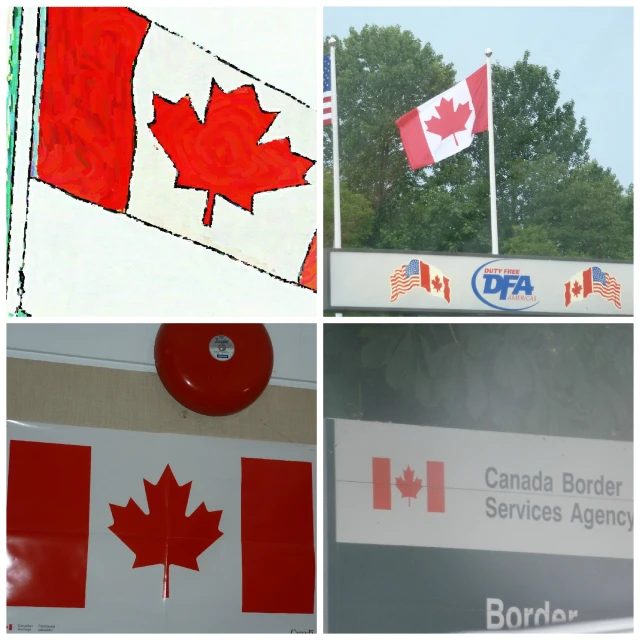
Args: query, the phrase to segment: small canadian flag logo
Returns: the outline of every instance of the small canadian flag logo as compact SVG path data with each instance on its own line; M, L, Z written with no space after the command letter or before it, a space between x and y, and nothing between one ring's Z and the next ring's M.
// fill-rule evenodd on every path
M417 471L408 465L403 469L401 474L392 481L391 466L391 458L373 457L372 462L373 509L392 510L392 489L394 485L400 493L402 498L408 500L408 506L412 507L412 501L425 499L427 512L444 513L445 509L444 463L440 461L426 461L425 478L424 482ZM425 497L420 493L423 488L425 489Z
M12 624L7 624L6 626L6 630L11 631L12 631Z

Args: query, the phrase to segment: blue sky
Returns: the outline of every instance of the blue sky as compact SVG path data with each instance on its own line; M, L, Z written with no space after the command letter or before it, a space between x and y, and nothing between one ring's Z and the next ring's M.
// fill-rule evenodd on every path
M421 7L394 8L372 7L325 7L324 12L324 34L347 37L350 26L359 31L366 24L382 26L397 25L412 32L423 42L430 42L435 51L444 56L444 62L453 62L459 81L485 63L484 50L489 46L493 51L493 60L507 66L513 65L527 49L531 52L530 61L561 72L558 86L562 103L573 98L578 118L585 116L591 141L590 156L606 167L610 167L625 187L633 181L633 12L632 8L558 7Z

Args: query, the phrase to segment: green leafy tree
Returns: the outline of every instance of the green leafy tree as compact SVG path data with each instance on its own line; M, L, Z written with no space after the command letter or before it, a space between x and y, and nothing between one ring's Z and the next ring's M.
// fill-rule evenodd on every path
M372 248L481 252L490 251L488 134L477 135L470 148L428 168L413 172L408 166L395 121L406 112L456 83L455 71L428 43L422 44L411 32L395 27L366 26L359 32L351 28L348 38L337 41L337 77L340 123L341 174L349 191L364 196L373 209L373 222L367 245ZM589 159L589 139L585 120L576 118L574 101L561 102L558 87L560 73L532 63L529 51L511 67L493 63L494 118L496 146L496 177L501 251L515 254L604 258L631 258L632 252L633 187L623 188L612 173ZM325 166L331 166L331 128L325 128Z
M343 247L357 248L368 246L373 226L373 210L367 199L363 195L351 192L345 186L341 185L340 197L341 209L341 243ZM331 172L325 170L323 185L323 208L324 220L323 224L324 242L324 247L333 247L334 233L334 205L333 180Z
M395 122L402 115L424 101L424 95L434 95L446 89L453 83L455 75L452 65L445 65L429 44L423 45L411 32L395 27L366 26L359 32L352 28L344 40L336 39L338 111L340 120L340 149L341 173L350 189L365 196L378 214L385 200L398 181L403 178L415 183L419 178L410 174ZM325 130L325 157L330 165L332 129L328 126Z

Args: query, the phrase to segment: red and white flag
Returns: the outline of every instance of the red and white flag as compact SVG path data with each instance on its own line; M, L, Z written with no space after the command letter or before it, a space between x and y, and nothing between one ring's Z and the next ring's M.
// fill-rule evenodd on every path
M315 578L313 465L308 447L202 437L146 434L74 427L29 427L11 424L9 430L7 516L7 590L8 622L27 623L37 611L38 622L51 621L58 631L198 632L283 631L314 628Z
M393 475L392 470L392 459L384 457L373 457L372 465L373 508L380 510L392 510L392 505L399 506L399 502L406 500L407 505L411 506L411 500L422 502L427 512L445 513L445 476L444 463L440 461L426 461L422 468L416 470L407 464L399 475Z
M58 278L57 267L47 268L53 237L57 248L69 237L56 260L75 276L65 283L71 297L84 285L84 271L72 259L82 249L93 257L110 247L158 262L158 253L171 237L184 241L166 260L174 261L186 251L202 271L207 268L201 247L209 248L251 271L246 288L261 271L300 292L300 287L316 290L313 244L316 231L316 110L262 78L164 28L130 9L111 7L50 7L40 11L40 30L47 46L41 44L37 69L25 265L25 307L36 308L44 272L50 272L49 280ZM142 269L107 265L111 282L127 281L144 307L144 294L154 288L152 297L161 298L162 283L141 284ZM233 299L238 287L225 280L220 268L212 297ZM172 291L189 288L187 269L177 268L169 287ZM126 245L144 232L149 240L133 251ZM98 291L96 297L109 297L110 291Z
M579 272L572 277L569 281L565 283L565 307L567 307L572 303L582 301L592 294L599 295L613 303L618 309L622 309L621 298L621 286L615 278L598 267L594 266Z
M411 169L417 170L449 157L471 145L474 134L488 130L488 101L487 66L484 65L465 80L421 105L404 115L396 121Z
M422 288L432 295L440 298L450 304L451 294L450 279L444 275L442 271L432 265L423 262L417 259L413 259L407 264L402 266L394 271L390 277L391 295L390 302L395 302L401 294L405 294L413 288L417 287Z

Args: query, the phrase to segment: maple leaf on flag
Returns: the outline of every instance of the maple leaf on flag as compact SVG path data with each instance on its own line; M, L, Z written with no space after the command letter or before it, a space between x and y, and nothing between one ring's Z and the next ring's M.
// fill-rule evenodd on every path
M253 198L256 193L309 184L304 177L314 161L291 151L290 141L286 138L259 144L260 140L280 113L262 111L254 86L246 85L225 93L213 80L203 122L199 120L188 95L173 103L156 94L152 95L156 118L148 126L177 169L176 187L196 188L209 191L203 219L204 226L211 226L215 196L219 195L253 214Z
M208 511L204 503L200 504L190 516L185 515L191 489L191 482L179 486L169 465L167 465L157 484L153 485L145 479L143 480L147 499L149 514L145 514L139 506L131 498L125 507L109 504L115 524L108 527L136 556L132 569L160 564L164 565L163 598L169 598L169 565L174 565L198 571L197 557L224 534L218 529L223 511Z
M432 281L433 288L434 288L436 292L439 292L442 287L442 281L440 280L438 275L436 275L436 276Z
M575 297L578 297L582 289L582 286L576 281L575 281L572 289L572 293L573 293Z
M452 134L457 147L458 143L455 133L465 131L467 122L472 112L468 102L459 104L456 110L453 107L453 98L448 100L443 98L440 103L435 109L440 118L432 117L424 122L429 132L440 136L443 140Z
M414 471L408 466L403 472L403 476L399 477L396 477L396 486L400 491L403 498L408 498L410 507L410 502L411 498L416 498L422 486L421 480L418 478L414 478Z

